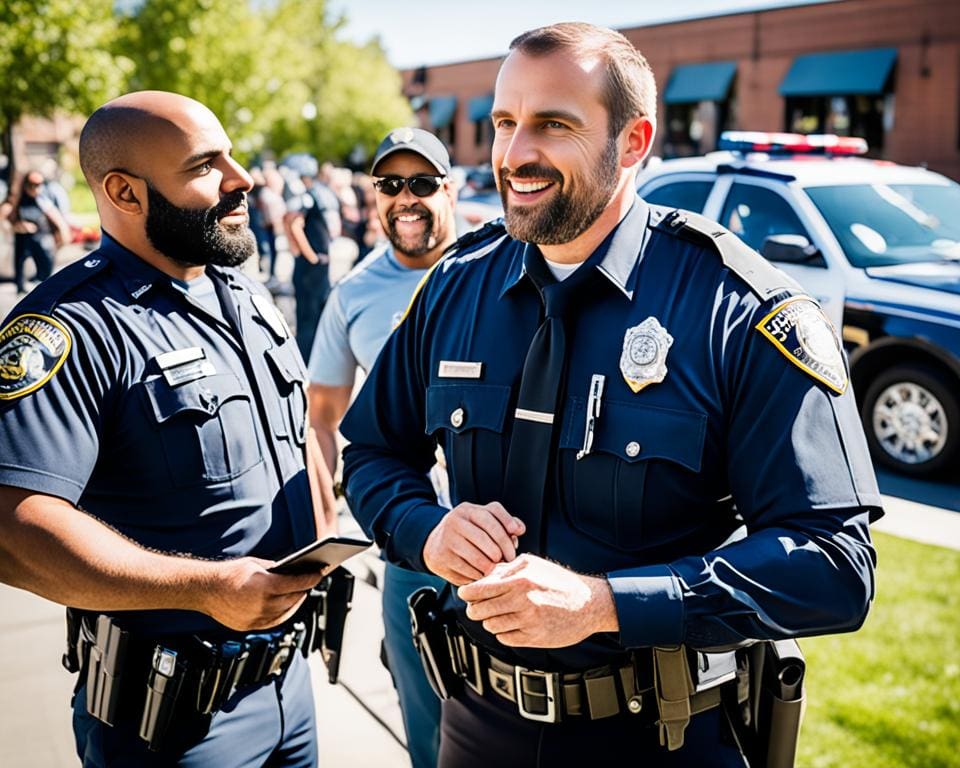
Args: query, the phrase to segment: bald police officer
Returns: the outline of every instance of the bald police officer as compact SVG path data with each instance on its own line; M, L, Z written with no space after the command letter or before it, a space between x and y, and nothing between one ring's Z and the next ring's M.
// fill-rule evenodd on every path
M442 607L414 600L419 642L444 694L439 765L484 766L492 748L503 766L571 765L610 755L648 766L744 765L721 702L745 702L744 653L700 653L763 640L853 630L862 623L872 597L874 557L867 526L881 507L838 338L817 304L727 231L694 215L651 207L635 196L635 176L653 141L656 94L652 73L641 54L619 33L585 24L561 24L520 35L502 65L495 90L493 163L505 209L506 229L492 227L440 261L382 354L343 424L346 492L356 515L395 562L440 575L450 583ZM424 474L439 443L448 459L453 510L438 506ZM441 607L454 618L436 620Z
M268 570L274 560L312 541L333 511L328 472L307 473L305 369L293 339L265 290L234 269L256 249L246 214L251 179L231 156L231 143L215 116L203 104L170 92L138 92L113 100L93 113L80 136L80 163L96 199L103 228L102 247L43 283L13 310L0 335L0 579L68 606L77 640L66 656L69 667L82 667L73 707L77 751L84 765L315 765L317 761L314 708L307 665L296 649L303 628L293 618L321 574L277 575Z

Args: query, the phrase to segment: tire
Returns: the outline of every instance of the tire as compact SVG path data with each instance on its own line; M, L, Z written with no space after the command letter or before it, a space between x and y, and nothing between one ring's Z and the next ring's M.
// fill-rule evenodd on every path
M883 371L872 381L862 402L860 415L872 456L877 463L905 474L916 476L929 476L956 466L960 449L960 404L957 383L938 370L921 365L903 365Z

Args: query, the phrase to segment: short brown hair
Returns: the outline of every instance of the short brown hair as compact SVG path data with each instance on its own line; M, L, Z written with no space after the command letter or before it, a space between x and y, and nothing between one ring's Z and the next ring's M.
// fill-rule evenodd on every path
M656 85L652 71L644 56L620 33L611 29L580 22L565 22L539 28L521 34L510 43L509 49L531 56L543 56L559 50L571 51L579 58L596 57L603 61L606 69L606 81L603 98L608 114L608 128L610 137L616 137L631 119L643 116L655 119L657 102Z

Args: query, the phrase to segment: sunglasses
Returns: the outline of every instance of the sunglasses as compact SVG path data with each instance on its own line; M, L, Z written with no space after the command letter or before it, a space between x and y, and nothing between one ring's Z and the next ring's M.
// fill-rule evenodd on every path
M431 196L439 189L445 177L428 175L418 175L407 178L396 176L388 176L375 180L374 185L377 190L390 197L395 197L401 193L405 185L409 187L410 192L418 198L423 198Z

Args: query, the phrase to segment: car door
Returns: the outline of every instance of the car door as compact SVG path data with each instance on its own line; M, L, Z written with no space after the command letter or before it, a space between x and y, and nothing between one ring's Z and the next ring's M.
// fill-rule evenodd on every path
M715 217L721 224L736 234L755 250L761 253L765 239L774 235L802 235L820 251L821 257L809 263L794 263L770 260L779 268L791 276L812 296L819 302L838 330L842 328L845 291L842 272L825 257L823 246L816 234L816 229L800 206L796 205L792 192L782 181L760 178L738 176L721 180L726 182L722 205L713 197L705 215L713 213L710 209L715 205L720 214Z

